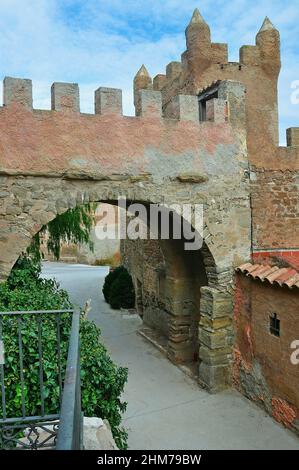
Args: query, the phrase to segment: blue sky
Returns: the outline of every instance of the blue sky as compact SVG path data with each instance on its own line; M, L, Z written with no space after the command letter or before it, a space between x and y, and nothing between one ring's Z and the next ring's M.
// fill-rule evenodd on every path
M93 113L93 91L101 85L123 88L124 114L133 114L132 79L143 62L152 76L165 71L166 64L172 60L178 60L185 49L184 31L194 10L197 6L211 28L213 42L229 42L230 61L237 61L239 47L244 44L254 44L255 36L267 14L281 33L282 47L282 71L279 84L281 140L284 144L285 128L299 125L299 105L291 104L292 82L299 79L299 51L297 41L299 37L299 9L298 0L262 0L257 3L250 0L183 0L154 0L148 1L119 0L0 0L0 60L1 78L7 75L33 79L34 90L34 107L46 109L50 108L50 86L53 81L79 82L81 95L81 111Z

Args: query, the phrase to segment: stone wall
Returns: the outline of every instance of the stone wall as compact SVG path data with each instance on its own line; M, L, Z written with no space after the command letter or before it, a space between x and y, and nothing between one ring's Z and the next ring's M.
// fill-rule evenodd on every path
M169 335L170 314L161 296L161 276L166 270L166 266L164 257L161 246L158 240L139 240L133 241L128 239L122 241L121 248L122 261L132 275L134 283L136 296L136 307L145 324L157 330L167 338Z
M299 249L299 241L298 237L299 229L299 171L285 170L269 170L256 168L251 174L251 193L252 209L253 231L253 251L262 251L273 250L272 255L281 250L290 250Z
M203 257L200 252L185 253L181 241L177 240L141 240L137 241L125 240L122 244L122 257L133 278L136 292L137 308L142 316L144 324L150 327L168 340L167 351L168 357L177 363L190 363L199 359L199 346L198 329L201 305L200 306L201 287L207 285L208 283ZM140 294L142 298L141 309L139 305L139 298Z
M249 398L261 405L278 421L299 433L299 366L291 364L291 355L294 350L290 348L292 342L299 339L298 306L298 295L297 290L271 286L266 283L249 279L242 275L238 275L234 316L236 340L234 352L234 365L233 372L234 385ZM275 313L280 321L280 338L270 333L270 316Z

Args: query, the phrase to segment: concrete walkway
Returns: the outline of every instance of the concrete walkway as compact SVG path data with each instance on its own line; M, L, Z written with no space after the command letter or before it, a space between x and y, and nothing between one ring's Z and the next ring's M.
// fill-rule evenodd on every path
M108 271L108 268L56 263L45 263L43 269L43 277L55 277L68 292L75 303L82 306L88 298L92 300L89 318L94 320L101 328L104 342L115 362L129 368L129 378L125 391L124 398L128 403L128 409L124 418L124 425L129 433L129 445L131 449L157 450L228 449L299 449L299 439L279 425L252 403L233 390L216 395L210 395L198 387L192 380L187 377L150 344L135 332L141 324L138 318L127 318L120 313L112 310L104 301L101 290L103 280Z

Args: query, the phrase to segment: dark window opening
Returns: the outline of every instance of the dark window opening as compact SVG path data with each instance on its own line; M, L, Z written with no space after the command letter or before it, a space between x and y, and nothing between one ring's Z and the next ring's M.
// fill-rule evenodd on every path
M280 337L280 321L277 317L277 315L275 312L274 314L270 316L270 333L275 336L278 337Z
M210 90L206 92L199 96L198 101L199 99L199 118L200 122L204 122L207 121L206 109L206 105L207 101L212 100L210 99L218 98L218 90L215 91L215 88L214 90Z

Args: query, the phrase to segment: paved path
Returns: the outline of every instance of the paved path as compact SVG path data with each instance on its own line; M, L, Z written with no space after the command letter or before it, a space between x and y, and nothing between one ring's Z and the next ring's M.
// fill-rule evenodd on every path
M119 364L129 368L129 378L124 397L128 402L128 408L123 422L129 433L129 448L134 449L188 449L299 449L299 439L276 423L261 410L236 392L230 391L215 395L210 395L198 387L192 380L187 377L150 344L136 333L141 321L137 319L127 319L118 312L111 310L102 297L101 288L104 278L108 271L106 267L93 267L78 265L68 265L60 263L44 263L43 277L55 277L70 294L73 302L82 305L87 299L92 298L90 317L101 327L104 342L114 360Z

